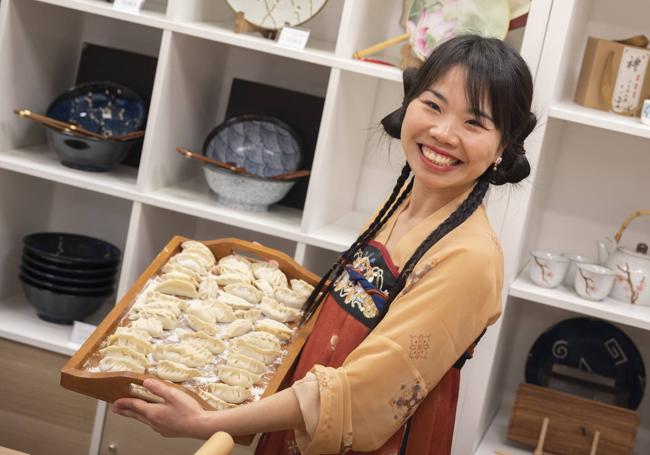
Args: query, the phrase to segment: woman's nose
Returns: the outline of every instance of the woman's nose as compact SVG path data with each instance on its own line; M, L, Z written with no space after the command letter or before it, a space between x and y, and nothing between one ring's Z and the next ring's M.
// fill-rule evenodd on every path
M440 143L448 144L454 146L458 145L459 140L455 130L454 122L450 119L443 119L439 118L429 129L429 133L434 139Z

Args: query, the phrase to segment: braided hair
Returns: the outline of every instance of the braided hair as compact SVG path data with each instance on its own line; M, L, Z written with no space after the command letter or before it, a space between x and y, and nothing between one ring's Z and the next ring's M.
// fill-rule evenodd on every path
M532 77L526 64L519 54L498 39L481 37L477 35L463 35L448 40L438 46L419 69L409 68L403 72L404 100L399 108L382 119L382 127L392 138L400 139L402 123L408 104L454 67L459 66L465 69L466 79L465 84L466 96L472 112L477 116L481 110L481 102L486 95L491 104L493 121L497 129L501 132L502 160L498 168L488 168L479 178L468 196L418 247L402 268L392 288L388 290L388 305L400 294L415 266L428 250L447 234L460 225L474 213L482 203L490 184L499 185L518 182L529 176L530 170L523 144L536 125L536 116L530 111L532 100ZM301 324L307 321L325 298L336 280L357 251L365 247L369 240L373 239L410 193L413 186L413 177L409 178L412 170L406 163L388 199L368 227L338 259L323 277L307 300Z

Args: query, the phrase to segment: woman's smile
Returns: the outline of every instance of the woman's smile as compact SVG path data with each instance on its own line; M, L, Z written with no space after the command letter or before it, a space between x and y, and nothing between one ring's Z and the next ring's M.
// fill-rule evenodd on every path
M442 150L433 146L424 144L420 144L420 155L425 165L434 171L447 172L454 170L454 167L461 165L462 161L450 154L445 152Z

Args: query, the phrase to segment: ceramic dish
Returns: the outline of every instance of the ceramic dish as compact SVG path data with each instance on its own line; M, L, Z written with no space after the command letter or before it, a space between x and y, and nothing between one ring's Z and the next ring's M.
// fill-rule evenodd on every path
M47 321L63 324L71 324L76 320L82 320L94 313L108 298L108 296L82 296L57 293L41 288L27 280L21 280L24 293L28 301L36 310L38 317Z
M284 122L276 118L252 115L244 115L229 119L212 130L205 140L203 147L203 154L208 157L243 168L250 173L262 177L269 177L297 170L302 159L302 147L298 136L292 128Z
M23 259L20 266L21 272L39 281L45 281L58 286L69 286L83 288L91 288L111 286L115 283L115 275L110 275L102 277L81 278L63 277L57 275L44 272L30 266L28 262Z
M120 250L111 244L102 240L77 234L49 232L28 234L23 240L24 248L29 251L35 256L56 264L68 265L74 268L87 267L93 267L104 268L118 265L121 255Z
M317 14L328 0L275 0L271 1L231 0L225 0L235 12L240 12L244 13L244 18L249 22L259 27L270 30L278 30L286 25L291 26L295 26L303 23L307 21Z
M230 208L251 211L262 211L267 210L268 206L281 200L295 184L296 180L275 180L242 175L223 169L204 164L203 169L205 177L209 187L218 197L218 203Z
M57 285L47 281L38 278L21 270L19 274L20 280L34 286L57 293L79 296L87 296L98 297L111 295L114 291L114 287L112 284L107 286L97 287L85 287L65 286Z
M76 86L59 95L50 105L47 110L47 116L61 121L77 124L85 129L108 137L121 135L141 129L145 121L145 103L135 92L128 88L111 82L94 82Z
M115 276L118 269L117 265L103 268L84 268L86 269L68 267L62 264L49 262L38 256L28 250L23 250L22 261L33 269L41 272L55 275L63 278L67 277L72 278L87 278L92 279L103 278L107 276Z
M527 383L545 386L632 409L637 409L644 393L645 381L645 369L643 360L636 346L626 334L612 324L599 320L587 318L573 318L558 323L541 334L529 352L525 374Z
M409 41L414 54L421 60L425 60L437 44L446 39L465 33L471 33L503 39L508 31L510 16L509 0L413 0L405 16L406 22L405 26L409 34Z

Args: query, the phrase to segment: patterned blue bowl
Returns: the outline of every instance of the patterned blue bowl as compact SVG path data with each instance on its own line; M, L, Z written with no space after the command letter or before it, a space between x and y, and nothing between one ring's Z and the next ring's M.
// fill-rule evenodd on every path
M232 118L217 126L207 137L203 146L203 155L224 162L234 164L245 169L250 173L262 177L270 177L298 169L302 159L302 148L298 135L291 127L279 119L272 117L253 115L246 115Z
M77 124L87 130L107 136L116 136L139 130L144 126L146 109L143 100L133 91L127 87L110 82L93 82L79 85L70 89L57 97L48 107L46 115L58 120Z

